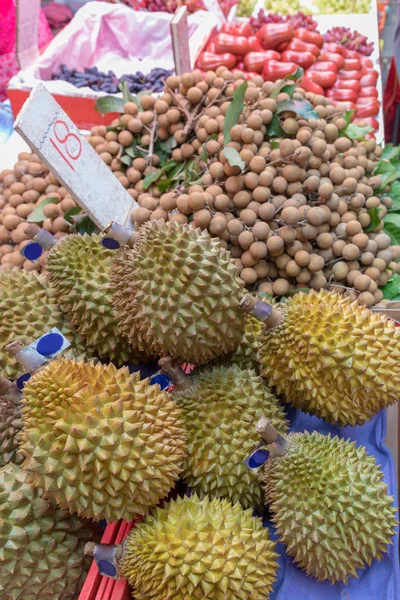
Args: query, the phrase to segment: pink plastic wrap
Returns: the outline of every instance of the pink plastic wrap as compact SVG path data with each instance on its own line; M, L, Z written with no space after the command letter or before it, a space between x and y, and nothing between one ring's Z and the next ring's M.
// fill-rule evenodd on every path
M0 101L6 100L5 86L12 76L19 71L19 66L16 54L16 9L14 0L0 0ZM52 34L43 11L40 11L39 22L39 34L38 45L40 49L47 44L52 38Z
M41 79L51 93L73 96L97 97L105 94L85 88L78 89L68 82L50 80L53 73L64 63L70 68L82 70L86 67L98 66L100 70L107 71L111 68L119 78L125 73L140 71L147 73L156 66L168 69L174 69L170 24L173 15L163 12L141 12L122 5L114 5L98 2L89 2L78 11L71 22L62 30L43 53L34 66L19 73L9 83L9 89L30 89ZM189 43L192 66L203 43L216 23L216 18L208 12L200 11L188 16L189 34Z

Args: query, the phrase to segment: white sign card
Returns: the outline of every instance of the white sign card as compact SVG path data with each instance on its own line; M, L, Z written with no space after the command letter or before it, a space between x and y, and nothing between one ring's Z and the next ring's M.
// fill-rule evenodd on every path
M138 205L116 178L88 142L83 138L78 129L41 82L34 88L17 117L14 128L53 173L98 227L103 230L112 220L130 229L134 229L130 219L130 212Z

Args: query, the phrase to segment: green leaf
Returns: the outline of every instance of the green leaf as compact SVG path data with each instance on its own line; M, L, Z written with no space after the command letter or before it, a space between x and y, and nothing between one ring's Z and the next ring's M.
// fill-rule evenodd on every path
M388 196L391 198L393 203L391 208L387 210L389 211L387 212L400 212L400 181L396 180L397 181L394 181L389 192L388 191Z
M391 239L393 244L396 245L400 244L400 214L394 213L388 213L384 218L384 231L389 235Z
M120 161L124 164L129 167L132 165L133 158L127 154L124 155L120 157Z
M285 137L286 134L281 125L281 123L278 115L275 114L268 127L267 132L268 136L272 137L276 137L280 138Z
M400 173L396 170L396 171L391 173L389 172L382 175L381 180L381 185L377 192L378 193L382 192L388 184L390 184L399 179Z
M76 226L76 231L81 234L88 233L86 234L90 235L98 231L98 230L94 222L87 216L79 222Z
M81 207L80 206L76 206L69 209L64 213L63 218L72 224L75 224L75 221L70 217L72 217L79 214L83 212Z
M301 78L304 74L304 70L300 67L298 67L294 73L286 76L276 88L270 93L270 97L274 99L282 92L287 85L288 81L297 81L301 79ZM286 93L290 93L288 92L286 91Z
M285 85L281 90L281 93L285 93L289 95L290 98L292 98L297 86L296 84L287 84L289 85Z
M393 144L386 144L382 154L381 157L383 159L390 160L396 158L400 155L400 146L393 146Z
M349 125L353 116L356 110L352 109L347 111L346 112L343 116L344 120L345 119L347 127Z
M385 160L380 160L374 168L373 171L374 174L380 174L393 173L397 171L398 168L399 170L400 165L397 166L394 162Z
M279 149L280 147L280 142L276 141L277 140L273 140L270 142L272 149Z
M283 100L282 102L278 103L277 107L276 114L279 114L285 111L290 111L294 112L301 117L305 119L319 119L319 115L308 101L304 100Z
M379 213L379 209L375 207L368 210L368 214L370 215L371 221L369 225L363 230L366 232L371 232L375 230L376 228L380 223Z
M230 133L233 126L237 124L240 115L244 107L244 97L248 86L247 82L243 82L235 91L231 102L228 108L225 116L224 125L224 145L228 144L231 139Z
M149 188L153 183L159 179L163 172L162 169L158 169L148 174L143 181L143 185L142 186L145 190Z
M157 185L157 189L162 192L165 192L171 185L172 187L173 180L171 179L167 179L160 181Z
M400 300L400 275L394 274L393 276L384 286L380 287L384 295L384 299L391 300Z
M206 147L206 143L203 143L201 147L201 149L199 153L199 156L202 161L206 162L208 158L208 152Z
M119 132L124 129L122 125L117 125L115 126L107 126L106 128L107 132Z
M350 123L344 131L344 135L348 138L354 140L360 140L364 139L365 135L374 129L370 126L361 127L354 123Z
M245 163L241 158L238 152L235 148L231 147L225 147L224 149L224 153L226 158L228 162L231 166L237 166L241 169L244 169L245 165Z
M57 204L60 200L56 198L45 198L38 204L36 206L32 213L27 217L27 221L35 223L43 222L46 218L43 212L44 207L49 204Z
M122 93L124 102L132 102L133 100L133 96L131 95L127 81L124 81L120 82L118 87Z
M177 146L177 142L174 137L175 136L170 136L167 140L161 141L163 140L159 140L159 145L165 152L170 153Z
M105 97L98 98L95 105L95 109L103 115L110 112L123 113L124 111L124 103L125 105L124 99L113 96L103 96Z

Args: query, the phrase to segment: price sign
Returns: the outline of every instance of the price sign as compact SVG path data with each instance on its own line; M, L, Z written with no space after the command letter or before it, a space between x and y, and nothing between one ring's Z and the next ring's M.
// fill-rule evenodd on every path
M187 16L188 12L186 6L181 6L176 12L170 24L171 35L172 41L175 69L176 74L179 75L191 71L188 27Z
M14 128L48 167L99 228L104 229L112 220L130 229L134 229L130 219L130 212L138 205L114 176L89 143L84 139L75 125L44 86L41 82L34 89L17 117Z

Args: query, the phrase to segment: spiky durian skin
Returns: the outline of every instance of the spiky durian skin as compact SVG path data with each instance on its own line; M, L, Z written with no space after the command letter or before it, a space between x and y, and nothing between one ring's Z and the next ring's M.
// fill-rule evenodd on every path
M211 238L207 232L174 222L151 221L141 227L138 240L133 249L127 249L117 255L112 278L114 292L113 301L117 309L121 329L135 347L138 337L143 345L150 344L157 355L169 355L178 360L201 364L221 354L232 351L240 341L243 331L245 317L238 308L244 283L238 278L238 269L230 259L229 253L222 248L219 240Z
M258 346L261 333L264 327L263 323L259 320L251 315L247 314L242 338L235 351L221 357L217 359L216 363L226 365L235 364L244 369L253 369L259 372L261 367L258 357ZM258 292L253 294L257 299L271 304L275 304L273 298L269 295L263 292Z
M180 474L185 451L186 435L180 413L173 400L156 385L149 385L148 380L140 381L138 373L131 375L126 367L117 370L115 366L77 362L69 360L54 360L43 370L31 378L25 386L22 412L24 427L21 437L21 450L26 459L22 466L30 473L32 485L45 489L46 496L56 501L59 506L94 520L114 521L119 519L130 520L138 513L144 514L167 494Z
M287 424L284 413L277 400L266 386L261 377L251 370L242 370L236 364L230 367L220 367L204 368L198 376L193 376L193 386L182 392L174 392L174 396L182 412L188 434L187 455L184 462L182 475L191 489L201 497L205 496L226 498L232 502L239 502L246 508L263 505L263 494L259 475L249 470L242 462L252 452L259 441L259 437L255 430L256 421L264 414L282 434L287 431Z
M377 466L374 457L368 454L363 446L357 447L354 442L313 432L301 434L294 433L287 436L292 446L284 457L268 459L264 476L266 491L266 498L272 512L277 531L288 552L306 572L320 580L328 580L332 583L340 581L347 583L349 577L357 577L356 569L370 565L374 558L380 560L391 540L396 524L396 509L392 506L393 498L387 495L387 486L383 481L383 475Z
M285 400L300 409L332 423L352 426L366 422L381 409L397 401L400 382L400 329L396 328L394 322L365 308L334 292L312 291L307 294L300 292L279 307L283 313L283 322L272 330L264 329L259 341L259 356L262 367L262 373L267 379L269 385L284 395Z
M262 521L252 517L252 510L243 510L239 503L233 505L225 500L205 498L201 500L195 495L169 502L164 509L157 508L154 514L130 532L125 541L121 564L121 572L134 589L135 600L181 600L196 599L223 600L268 600L277 571L275 543L269 539L268 531L262 527Z
M75 234L68 236L54 246L48 254L46 265L49 275L50 282L56 293L61 308L85 339L87 344L101 356L110 358L116 365L121 365L125 362L138 363L150 355L144 351L144 347L130 347L128 341L119 334L116 318L116 312L111 303L111 295L110 278L115 251L107 249L100 244L101 236L97 235L90 236L86 234L80 235Z
M84 349L82 340L73 327L67 320L58 306L54 292L48 285L44 276L39 275L35 272L28 272L22 269L12 269L0 272L0 372L2 376L12 379L23 373L23 368L6 350L6 345L15 340L19 341L24 345L29 344L42 335L46 334L52 327L57 327L71 343L73 348L80 352Z
M43 497L42 492L31 487L27 482L27 473L13 463L0 469L0 594L0 600L74 600L84 577L87 560L84 557L84 545L91 537L91 530L76 517L50 505Z
M17 392L11 391L7 395L0 397L0 467L4 466L10 462L17 464L21 464L23 460L23 456L19 450L18 435L21 430L23 425L21 415L21 406L20 399Z

